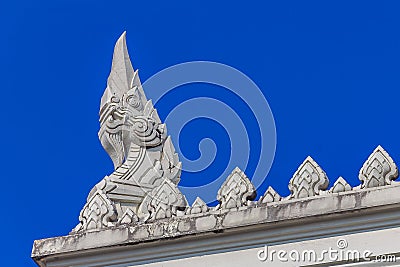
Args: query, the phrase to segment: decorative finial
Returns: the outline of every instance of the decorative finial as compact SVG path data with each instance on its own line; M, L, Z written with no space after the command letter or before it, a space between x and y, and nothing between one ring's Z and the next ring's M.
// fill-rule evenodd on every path
M398 175L398 169L396 165L393 160L387 152L379 145L368 158L361 169L359 173L359 179L362 181L361 188L369 188L387 185L391 184L393 180L397 179Z
M289 189L291 192L290 198L300 198L311 197L319 194L321 190L325 190L329 183L329 181L325 173L317 163L316 163L309 155L299 167L291 179L289 183Z
M246 206L248 201L254 200L256 196L256 191L253 185L243 171L242 172L237 166L228 177L222 185L218 192L217 199L220 203L220 208L223 209L235 208L239 207Z

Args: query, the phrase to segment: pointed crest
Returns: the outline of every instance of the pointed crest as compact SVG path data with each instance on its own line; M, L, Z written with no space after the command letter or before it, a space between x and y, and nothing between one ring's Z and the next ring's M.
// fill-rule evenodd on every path
M249 179L237 166L227 178L219 190L217 195L217 199L220 203L220 208L224 209L235 208L239 207L246 206L248 201L254 200L256 196L256 191L254 187Z
M259 203L264 203L277 202L281 200L282 198L270 185L267 190L261 198L260 197Z
M191 207L186 210L186 214L198 214L206 212L210 209L209 208L205 202L199 197L197 197L195 201L193 203Z
M352 190L352 188L344 178L340 176L335 182L331 189L330 188L329 192L334 193L336 193L350 191Z
M372 153L366 161L361 169L359 173L359 178L362 183L361 188L369 188L381 186L390 185L392 181L397 179L398 175L398 169L392 158L390 156L379 144L378 146Z
M291 192L290 198L300 198L311 197L319 194L320 191L326 189L329 183L329 181L325 173L319 165L318 165L309 155L299 167L291 179L289 183L289 189Z
M107 83L107 87L101 99L100 111L109 101L115 101L119 102L122 98L123 94L127 93L131 89L137 86L138 90L143 102L145 103L146 99L144 94L137 70L134 71L129 55L126 43L126 32L124 32L116 42L113 55L111 71L108 78Z

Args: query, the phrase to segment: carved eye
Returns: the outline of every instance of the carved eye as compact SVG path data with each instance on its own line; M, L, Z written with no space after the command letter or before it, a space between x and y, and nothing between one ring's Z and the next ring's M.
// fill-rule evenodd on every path
M118 97L116 96L112 96L111 98L111 102L114 103L119 103L120 101Z
M141 103L139 99L136 95L130 95L132 96L128 96L127 101L128 104L136 109L139 109L141 105Z
M137 90L137 88L133 88L135 89L131 89L127 94L125 102L132 107L139 111L141 111L143 108L140 96Z

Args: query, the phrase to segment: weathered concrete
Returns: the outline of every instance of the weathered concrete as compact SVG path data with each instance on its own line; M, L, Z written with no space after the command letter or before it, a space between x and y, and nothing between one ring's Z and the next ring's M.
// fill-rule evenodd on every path
M35 241L32 253L33 258L44 265L47 260L77 254L81 255L103 250L102 249L136 247L149 242L162 241L167 250L171 238L179 240L184 237L184 243L189 239L196 239L200 236L207 236L211 234L213 239L224 235L224 231L241 234L262 229L285 229L290 232L298 231L299 223L313 225L318 222L318 227L313 230L309 230L303 233L303 237L320 236L329 235L332 226L328 227L329 231L324 230L324 224L334 219L336 225L340 225L340 221L352 219L351 223L344 228L336 229L335 234L346 234L346 227L353 232L377 229L398 226L400 222L400 185L395 185L345 192L335 193L327 195L269 203L257 203L244 209L211 210L205 213L162 219L153 222L135 225L123 225L107 229L95 230L58 237ZM389 214L380 218L373 214ZM285 240L282 236L279 240Z

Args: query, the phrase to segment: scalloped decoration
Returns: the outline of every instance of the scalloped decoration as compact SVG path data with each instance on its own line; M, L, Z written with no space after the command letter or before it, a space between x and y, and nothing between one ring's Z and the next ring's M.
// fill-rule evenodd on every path
M219 208L224 209L235 208L245 206L247 206L247 202L255 199L256 195L256 191L254 187L247 176L237 166L233 171L227 178L219 190L217 195L217 199L220 203Z
M165 179L160 185L152 190L144 199L139 208L139 217L142 218L152 220L167 218L177 216L178 211L184 211L188 205L185 197L174 183L167 179Z
M80 224L74 229L75 232L85 230L107 228L105 227L113 226L116 219L117 215L114 203L99 189L89 198L89 199L81 211L79 217Z
M270 185L264 195L260 198L259 203L266 203L277 202L281 200L282 198Z
M329 183L329 181L326 174L318 164L309 156L308 156L303 163L302 163L294 174L289 183L289 189L291 192L290 199L297 198L297 199L315 196L320 194L320 191L326 189Z
M190 208L187 209L186 214L195 214L204 213L210 210L209 209L209 208L205 202L199 197L197 197Z
M387 152L379 145L368 158L361 169L359 173L359 178L362 183L360 188L371 188L381 186L390 185L398 176L398 169L396 165L393 160Z
M136 214L131 210L133 209L127 208L125 212L123 214L118 221L119 224L131 224L136 223L140 220L139 219Z
M348 182L342 177L340 176L335 182L334 184L329 191L331 193L336 193L350 191L352 190L352 188Z

